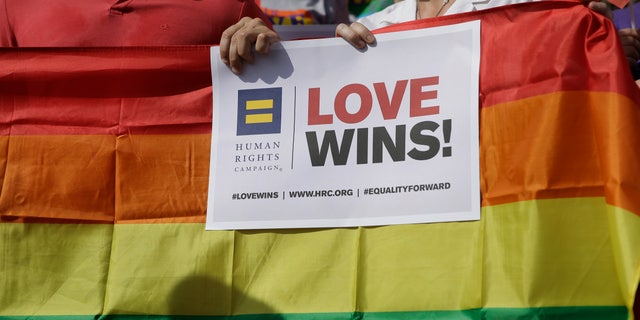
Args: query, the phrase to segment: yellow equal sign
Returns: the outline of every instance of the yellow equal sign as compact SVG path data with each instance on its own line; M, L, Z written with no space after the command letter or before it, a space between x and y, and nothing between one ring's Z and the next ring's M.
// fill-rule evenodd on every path
M245 123L248 124L265 123L269 123L273 121L273 113L262 113L260 114L251 114L245 115ZM273 99L265 99L263 100L251 100L246 102L246 110L256 110L269 109L273 109Z

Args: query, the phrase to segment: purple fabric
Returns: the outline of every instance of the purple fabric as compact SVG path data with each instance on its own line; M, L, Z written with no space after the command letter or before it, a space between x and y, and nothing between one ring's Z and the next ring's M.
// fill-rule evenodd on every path
M613 21L617 29L631 28L631 12L629 6L622 9L613 10L613 14L614 18ZM635 27L640 29L640 3L634 3L633 6L633 14L635 18ZM631 69L634 79L640 79L640 61L638 61L635 67L631 67Z
M627 7L623 9L614 10L613 13L614 17L613 21L617 29L631 28L630 9L631 8ZM633 5L633 11L635 18L636 28L640 28L640 2Z

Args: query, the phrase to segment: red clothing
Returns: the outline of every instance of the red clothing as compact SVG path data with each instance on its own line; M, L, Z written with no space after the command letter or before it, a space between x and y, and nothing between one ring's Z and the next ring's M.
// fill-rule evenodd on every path
M136 46L218 44L223 31L245 16L262 18L270 27L268 20L253 0L0 0L0 47L57 47L84 46Z

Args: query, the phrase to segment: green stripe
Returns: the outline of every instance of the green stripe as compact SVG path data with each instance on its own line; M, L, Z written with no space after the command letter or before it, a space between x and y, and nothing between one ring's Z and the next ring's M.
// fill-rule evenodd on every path
M395 312L375 312L365 313L361 312L345 313L310 313L288 314L271 314L224 316L186 316L154 315L112 315L96 316L92 315L80 316L0 316L0 320L91 320L95 319L104 320L236 320L391 320L501 320L524 319L549 320L627 320L629 316L627 308L623 306L608 306L604 307L555 307L533 308L500 308L445 311Z

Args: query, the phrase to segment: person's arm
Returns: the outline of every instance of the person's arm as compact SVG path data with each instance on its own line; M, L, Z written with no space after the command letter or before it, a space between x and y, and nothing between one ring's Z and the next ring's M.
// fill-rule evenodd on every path
M276 32L272 30L272 26L267 17L252 0L245 0L243 9L240 13L240 18L237 23L229 27L224 31L220 40L220 53L223 63L231 67L232 72L239 75L242 71L245 63L253 63L254 59L253 51L263 54L267 54L271 45L281 40Z
M6 0L0 0L0 47L13 47L17 46L9 21L7 11L7 5Z

